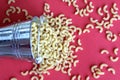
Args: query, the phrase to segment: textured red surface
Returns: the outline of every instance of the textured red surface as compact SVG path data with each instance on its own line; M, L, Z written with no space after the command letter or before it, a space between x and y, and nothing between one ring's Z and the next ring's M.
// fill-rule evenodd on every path
M88 75L90 75L91 79L89 80L94 80L96 79L92 78L90 70L91 65L103 63L103 62L109 64L109 66L115 68L116 71L116 75L113 75L105 69L102 71L105 71L105 75L100 77L98 80L120 80L120 59L118 62L114 63L109 60L109 56L112 55L113 55L113 48L115 47L119 47L120 49L120 38L119 36L117 41L113 43L106 40L105 36L105 32L100 34L99 32L98 34L98 30L94 29L89 33L84 34L80 36L79 36L83 45L84 50L77 53L76 53L78 56L78 58L80 61L77 66L78 67L73 68L72 73L72 75L76 75L79 74L81 75L83 79L81 80L85 80L85 76ZM49 3L51 8L50 9L55 13L53 14L57 15L61 13L64 13L68 18L72 18L73 20L73 24L77 26L78 27L84 28L87 23L90 23L89 18L90 16L96 18L100 19L101 17L97 14L97 8L106 4L109 6L109 9L112 5L112 3L116 2L120 10L120 1L118 0L90 0L92 1L95 8L93 13L91 13L89 17L85 17L81 18L79 15L75 15L73 14L75 10L72 6L68 7L67 4L62 2L62 0L22 0L16 0L16 3L12 3L11 5L14 6L19 6L20 8L24 8L28 10L29 14L33 16L39 16L42 14L43 10L43 3L47 2ZM32 64L25 61L23 61L7 58L0 58L0 80L9 80L10 77L14 76L18 78L18 80L30 80L30 76L24 77L23 78L20 74L20 71L28 70L32 68ZM62 72L57 72L53 70L50 70L51 74L48 76L45 75L45 80L70 80L70 76L69 78L67 75L60 73ZM5 24L2 23L3 18L8 17L5 15L5 11L9 8L10 5L8 5L7 4L7 0L1 0L0 3L0 24L1 28L2 26L10 24L11 23ZM25 19L24 13L19 13L21 14L11 14L10 17L13 22L15 21L15 22L19 19L21 19L23 22ZM114 22L114 27L110 30L117 34L120 33L120 21L116 21L118 22ZM102 49L105 48L109 50L111 54L107 55L101 55L99 52L100 49ZM79 7L81 8L85 7L85 4L83 2L83 0L78 0ZM120 54L118 54L119 58L120 56ZM118 52L120 53L120 51Z

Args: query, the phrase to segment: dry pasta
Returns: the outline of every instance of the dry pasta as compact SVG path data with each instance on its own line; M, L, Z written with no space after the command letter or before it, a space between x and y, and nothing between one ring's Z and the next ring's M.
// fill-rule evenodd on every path
M99 52L102 54L109 54L109 51L104 49Z
M79 38L78 41L78 45L80 45L81 47L82 44Z
M44 10L46 12L50 12L50 5L47 3L45 3Z
M99 67L97 65L93 65L91 68L91 72L95 72L95 68Z
M6 15L9 16L10 16L10 12L12 12L12 9L8 9L6 12Z
M103 11L106 13L108 13L108 9L107 11L108 5L104 5L103 7Z
M26 19L28 20L34 18L30 15L26 16Z
M119 48L114 48L114 50L113 50L115 55L118 55L118 52Z
M3 23L11 22L10 18L4 18L3 21Z
M77 80L81 80L81 75L78 75L77 78Z
M91 10L89 5L87 5L86 8L87 12L92 13L93 11L92 7Z
M89 14L88 14L86 9L83 9L83 15L85 16L89 16Z
M75 60L73 64L74 67L78 66L77 65L78 62L79 64L79 60Z
M90 20L93 24L94 23L98 22L98 20L96 20L91 17L90 16Z
M14 78L10 78L10 80L19 80L17 78L13 77Z
M104 20L100 21L102 22L96 22L97 25L100 26L104 24Z
M79 12L79 14L82 18L84 16L83 13L84 9L81 9Z
M113 62L117 62L119 59L119 57L116 57L110 56L110 60Z
M90 80L90 76L86 76L85 80Z
M96 79L100 78L100 75L98 75L95 73L93 73L93 77Z
M86 26L86 30L88 28L94 29L94 28L93 24L87 24Z
M117 19L115 18L111 18L110 21L110 23L113 23L113 21L117 21Z
M116 72L114 68L108 68L107 70L113 74L114 76L116 73Z
M116 3L113 4L113 9L118 10L119 10Z
M103 20L107 20L106 21L110 19L110 14L108 13L107 12L106 17L103 17Z
M78 29L78 35L81 35L82 33L82 29L80 28L76 28L77 31Z
M26 9L22 9L22 12L26 13L25 14L25 16L28 16L28 11Z
M75 75L73 76L72 76L71 80L74 80L78 77Z
M84 0L84 3L87 4L89 2L86 0Z
M115 42L117 39L117 35L115 34L113 34L113 37L112 42Z
M90 33L90 30L89 29L85 29L84 28L83 33Z
M12 9L12 13L15 13L16 11L15 7L14 6L10 6L10 9Z
M76 11L74 14L77 15L79 14L79 8L77 6Z
M103 16L102 9L100 6L98 9L98 14L101 16Z
M8 4L10 5L11 3L15 3L15 0L8 0Z
M93 3L94 2L89 2L89 4L90 8L94 8Z
M36 76L32 76L31 80L38 80L40 79Z
M18 15L21 11L20 7L16 7L17 13Z
M115 15L116 14L118 14L117 10L116 12L112 7L111 9L111 13Z
M103 69L105 66L105 68L108 67L108 64L103 63L101 64L100 65L100 69Z
M79 52L77 51L82 50L84 49L81 47L76 47L75 52Z
M71 70L73 69L69 68L68 71L68 75L71 76Z
M99 32L102 33L103 31L103 27L101 26L97 26L94 28L99 29Z
M23 76L27 76L29 71L24 71L26 72L21 72L22 77Z

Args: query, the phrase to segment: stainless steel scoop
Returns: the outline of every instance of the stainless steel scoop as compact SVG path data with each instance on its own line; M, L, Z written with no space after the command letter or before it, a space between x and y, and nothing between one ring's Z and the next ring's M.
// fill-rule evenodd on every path
M4 27L5 28L0 28L0 56L11 56L16 57L20 59L24 59L33 60L37 63L39 63L43 60L41 56L40 57L38 53L37 57L35 57L33 52L32 51L31 35L31 28L32 22L35 22L39 24L40 25L42 25L45 20L45 17L44 16L40 16L40 18L36 17L35 17L31 20L23 22L18 23Z

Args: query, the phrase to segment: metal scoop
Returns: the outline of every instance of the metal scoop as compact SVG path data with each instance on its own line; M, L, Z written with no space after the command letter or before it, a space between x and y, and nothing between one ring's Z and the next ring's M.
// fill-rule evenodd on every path
M39 24L40 25L44 24L42 23L45 22L45 18L44 16L40 16L40 18L36 17L35 17L31 20L23 22L18 23L4 27L5 28L0 28L0 56L11 56L16 57L20 59L27 59L32 61L33 59L36 63L40 63L43 60L41 56L40 57L38 53L37 57L35 57L33 52L32 51L31 35L31 28L32 22L35 22Z

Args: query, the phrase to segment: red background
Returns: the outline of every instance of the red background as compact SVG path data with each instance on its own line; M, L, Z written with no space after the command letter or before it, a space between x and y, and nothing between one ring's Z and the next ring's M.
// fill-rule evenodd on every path
M78 58L80 61L77 66L78 67L73 68L72 73L72 75L76 75L79 74L81 75L83 79L81 80L85 80L85 76L87 75L91 75L91 79L89 80L94 80L96 79L92 78L90 70L90 66L95 64L99 65L99 64L104 62L108 64L111 67L115 68L116 72L116 75L113 75L105 69L105 75L100 77L98 80L120 80L120 59L118 62L114 63L109 60L109 56L112 55L113 55L113 48L118 47L120 48L120 38L119 36L117 41L113 43L106 40L105 36L105 32L101 33L101 34L97 32L99 31L95 29L88 33L84 34L80 36L79 36L83 45L84 50L77 53L76 53L78 56ZM10 5L18 7L16 6L18 6L23 9L27 9L30 15L34 16L38 16L42 15L44 3L47 2L51 5L50 6L51 11L53 11L56 16L61 13L64 13L68 18L72 18L73 20L73 24L77 26L78 27L84 28L87 23L90 23L89 18L90 16L98 19L102 18L97 14L97 8L106 4L110 7L108 7L109 9L112 5L112 3L116 2L119 9L120 9L120 1L118 0L90 0L92 1L95 8L93 13L91 13L89 17L84 17L82 18L78 15L74 15L74 13L75 9L72 6L68 7L67 4L62 2L62 0L22 0L16 0L16 3L13 3L9 5L7 4L7 0L1 0L0 3L0 25L1 27L6 25L11 24L14 22L17 22L18 18L19 19L23 21L26 20L24 14L25 13L15 14L11 14L9 18L13 21L11 23L3 24L2 22L3 18L8 17L5 15L5 11L9 8ZM31 76L24 77L20 75L20 71L28 70L32 68L32 63L27 63L29 62L14 59L6 58L0 58L0 80L9 80L10 77L14 76L20 80L30 80L30 78ZM65 74L60 73L62 72L57 72L53 70L50 70L51 74L48 76L45 75L45 80L70 80L70 77ZM117 34L120 33L120 21L116 21L115 23L114 21L114 27L110 30ZM100 49L104 49L103 48L107 49L111 52L110 53L109 55L101 55L99 51ZM77 2L80 8L84 8L85 6L83 0L78 0L78 2ZM119 57L120 55L120 54L118 54ZM118 52L120 53L120 51Z

